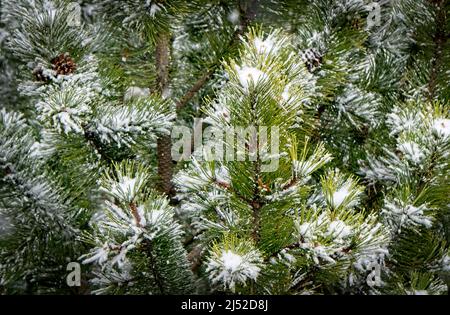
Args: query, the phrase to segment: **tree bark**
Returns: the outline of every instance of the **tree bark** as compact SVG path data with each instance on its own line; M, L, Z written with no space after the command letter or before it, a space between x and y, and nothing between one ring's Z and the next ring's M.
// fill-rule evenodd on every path
M158 190L161 192L169 196L172 194L172 188L173 166L171 154L172 141L170 135L161 135L157 141L158 179L159 177ZM157 91L163 98L167 96L169 85L169 66L170 42L169 33L160 33L156 41L156 57L157 87Z
M429 82L428 86L429 96L429 100L432 101L436 96L438 86L438 77L441 70L442 65L443 61L443 52L444 46L448 39L448 35L446 32L447 21L447 17L445 5L446 5L446 0L433 0L431 1L436 7L436 30L433 36L434 46L434 53L432 61L432 68Z

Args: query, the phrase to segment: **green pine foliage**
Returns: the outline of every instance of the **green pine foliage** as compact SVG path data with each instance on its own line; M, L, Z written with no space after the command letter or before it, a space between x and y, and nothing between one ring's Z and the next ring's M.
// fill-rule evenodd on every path
M206 0L184 1L173 0L125 1L3 0L0 7L0 294L447 294L450 283L450 99L450 20L450 4L444 0L301 0ZM73 287L68 280L68 263L81 263L81 282Z

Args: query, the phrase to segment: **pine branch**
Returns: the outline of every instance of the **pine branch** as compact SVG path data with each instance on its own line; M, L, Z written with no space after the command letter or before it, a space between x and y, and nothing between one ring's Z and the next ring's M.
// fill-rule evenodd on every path
M155 256L154 258L152 242L150 240L146 239L144 242L146 253L149 258L150 268L154 279L161 294L165 295L165 290L163 284L163 279L161 279L160 275L157 270Z
M241 36L245 33L250 23L256 16L256 11L258 0L247 1L241 0L238 3L239 10L241 17L240 25L235 31L232 36L224 52L222 57L226 56L228 52L232 50L236 46L239 41ZM217 60L210 68L206 73L202 75L186 93L181 98L176 105L177 111L183 109L189 102L207 83L211 78L220 64L222 58L217 58Z
M260 145L259 138L258 136L256 146L256 161L253 163L255 175L253 181L254 179L254 187L253 196L251 204L253 218L253 222L252 239L257 243L259 242L260 238L261 217L260 210L263 204L263 200L262 200L260 188L261 174L261 159L259 149ZM252 98L252 107L253 111L254 121L257 121L255 112L256 110L256 98ZM258 128L258 125L255 127Z

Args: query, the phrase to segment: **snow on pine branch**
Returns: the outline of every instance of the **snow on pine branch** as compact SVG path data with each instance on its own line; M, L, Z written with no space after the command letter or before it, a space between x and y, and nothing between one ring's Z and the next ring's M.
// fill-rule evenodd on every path
M178 192L177 197L181 202L179 209L181 214L185 216L193 217L192 227L197 230L218 230L225 231L231 226L235 226L239 221L239 217L235 210L230 203L232 194L229 190L232 186L231 179L227 167L215 161L204 163L199 162L196 158L192 158L191 166L178 172L174 179ZM205 217L206 212L212 210L221 222L216 222Z
M167 104L149 99L139 99L122 106L107 106L101 109L97 119L94 122L92 128L102 141L106 143L115 143L119 147L124 146L128 147L143 140L148 144L148 141L154 141L161 134L169 134L175 114L169 109Z
M70 242L71 244L70 251L76 248L75 237L79 232L74 224L74 215L69 211L73 209L70 197L54 182L48 178L43 164L31 156L31 148L34 141L30 130L21 114L0 110L0 171L5 174L0 179L0 216L6 220L9 226L8 237L26 245L18 252L11 253L5 248L1 255L14 257L13 264L5 258L4 263L0 271L0 278L4 273L3 267L8 272L22 272L40 261L50 262L58 250L58 244L65 246ZM44 257L38 253L45 253ZM40 237L45 234L45 238Z
M322 190L326 201L328 205L331 209L346 208L351 208L357 205L359 201L359 198L362 192L362 188L358 186L356 180L351 177L346 178L338 171L332 171L327 175L322 177L321 184L322 182Z
M238 240L231 236L227 236L221 243L215 243L212 248L210 254L207 264L206 273L207 271L210 281L214 284L221 284L224 289L228 289L235 293L237 285L245 286L248 281L256 281L262 268L262 256L259 252L250 242L242 240Z
M343 93L336 98L336 107L338 111L338 119L344 118L348 120L349 123L355 127L360 127L363 123L375 127L380 124L380 120L381 116L379 106L380 108L380 96L370 92L366 92L351 84L349 84L345 89Z
M319 267L322 266L333 265L339 262L343 264L379 253L386 253L386 249L389 239L387 229L377 222L377 218L373 213L366 216L361 213L356 213L350 216L348 210L342 209L338 209L336 213L319 211L312 208L303 213L301 218L294 221L295 231L294 235L298 240L299 248L305 251L306 257ZM291 254L296 255L293 250Z
M88 121L91 114L92 114L91 103L96 96L96 92L89 88L85 88L71 84L49 89L42 99L38 102L36 106L39 113L38 119L48 128L53 128L59 133L63 133L68 134L72 132L81 134L84 133L83 125Z
M407 201L396 198L390 198L385 201L384 207L381 212L382 215L394 233L400 233L402 229L409 227L413 227L422 226L428 228L432 226L433 222L433 218L427 214L431 214L431 210L426 204L416 205Z
M110 261L108 257L112 255L112 264L118 263L121 267L126 261L126 255L128 251L132 250L145 239L151 240L161 233L166 233L171 230L175 237L182 232L173 221L173 213L167 199L157 197L151 193L148 196L144 189L147 182L147 169L130 161L124 161L119 164L114 165L114 169L104 174L100 190L116 199L116 203L105 199L104 212L94 223L99 233L95 235L98 246L94 251L84 257L84 263L90 263L96 261L101 264Z
M412 176L421 174L424 170L433 171L434 176L429 178L430 182L433 182L434 178L439 176L445 174L445 169L449 162L447 157L450 153L449 138L450 119L447 118L448 112L446 112L445 105L437 103L432 105L425 103L414 102L410 101L403 106L395 106L390 114L387 115L387 122L391 137L395 138L396 142L395 147L383 145L382 149L385 153L376 157L369 153L366 162L361 162L361 173L372 181L389 181L398 183L413 180ZM415 180L424 180L418 178Z
M142 166L134 163L125 161L124 163L114 164L113 174L105 173L103 177L100 189L105 193L115 198L121 203L128 204L140 199L142 191L147 183L148 177L148 170Z
M432 127L433 131L439 136L445 139L450 138L450 119L440 118L438 118L433 122Z
M169 232L176 236L182 235L178 225L173 222L173 213L165 199L158 199L153 196L153 199L139 205L133 210L130 205L118 206L111 202L106 201L104 207L105 215L94 223L99 232L94 238L97 245L91 252L81 257L84 264L95 263L105 265L110 263L113 267L116 263L120 269L128 264L127 254L134 250L146 239L150 241L163 234ZM175 227L171 227L174 223Z
M53 58L64 52L74 53L76 51L85 53L94 47L95 38L96 34L92 34L83 24L79 27L74 27L67 23L70 17L71 11L69 6L62 2L56 1L30 1L26 0L12 1L7 0L3 2L2 13L2 21L12 29L11 35L8 42L8 47L18 59L26 64L33 63L35 66L40 63L47 67Z
M332 160L332 156L326 150L322 142L313 151L310 156L307 156L308 152L309 144L308 138L305 143L299 159L297 157L297 146L292 142L291 158L293 162L293 171L295 178L301 178L303 182L307 181L312 173L321 168L327 163Z
M146 169L130 161L123 161L105 174L103 179L102 190L117 200L113 201L106 199L102 208L102 213L91 221L95 232L86 235L85 240L95 245L89 252L80 257L84 264L95 264L100 268L92 282L97 288L96 293L109 293L117 286L121 286L125 281L128 285L122 289L132 293L135 286L139 289L146 287L149 293L185 293L190 289L191 273L188 267L185 251L182 246L181 237L183 233L181 226L174 218L174 212L167 199L144 189ZM140 274L131 281L130 275Z
M199 191L204 189L214 183L224 186L229 186L231 180L227 170L226 166L216 162L212 162L204 164L200 163L196 158L192 158L192 162L191 167L185 169L179 172L176 177L175 181L179 186L181 192Z

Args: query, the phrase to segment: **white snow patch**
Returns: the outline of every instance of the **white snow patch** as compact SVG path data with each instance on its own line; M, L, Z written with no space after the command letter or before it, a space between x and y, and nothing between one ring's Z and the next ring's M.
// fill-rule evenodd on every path
M236 24L239 22L240 14L238 10L236 9L235 9L231 11L228 16L228 19L231 23Z
M131 178L127 176L119 176L118 181L109 181L106 187L101 187L101 190L123 201L130 202L134 199L141 188L145 180L145 178L141 176L139 177Z
M149 95L150 95L150 89L148 88L142 88L134 86L130 86L126 91L124 96L124 100L129 100L135 97L137 98L140 97L145 97Z
M432 218L428 217L424 213L427 209L427 205L423 204L417 207L411 204L406 204L402 201L395 200L393 201L387 201L384 208L382 212L386 217L391 226L399 232L403 226L418 225L422 225L428 228L432 227Z
M298 233L303 237L306 239L311 239L313 235L312 224L307 222L308 223L304 223L297 227Z
M82 263L85 264L93 263L94 262L98 262L100 265L104 263L108 260L109 249L109 245L110 244L106 243L102 245L104 246L99 248L98 248L92 253L91 257L84 260L83 261Z
M213 254L208 263L207 270L210 274L210 277L213 283L222 282L225 288L228 287L234 292L236 283L246 284L244 283L249 279L256 280L260 271L260 264L262 263L262 259L258 252L254 250L242 255L236 253L230 250L222 250L221 253L213 253Z
M275 46L275 42L270 38L266 38L265 40L261 40L263 39L257 37L257 38L254 39L254 44L258 53L261 54L268 54L271 52L275 52L277 51L277 47Z
M237 72L240 84L247 90L251 84L255 84L254 85L258 82L267 78L266 74L257 68L246 66L241 67L237 67Z
M334 208L338 208L345 200L349 195L350 193L349 188L350 190L349 184L345 184L338 190L333 193L332 200L332 204Z
M289 101L290 97L289 88L290 90L290 84L287 84L284 89L281 95L282 99L286 102Z
M331 222L328 229L326 234L335 238L345 238L351 235L352 234L352 230L350 226L346 225L343 221L339 220L334 220L336 221Z
M239 266L241 265L243 261L241 256L236 254L229 250L222 252L222 260L225 270L230 273L233 273L239 270Z
M435 132L440 136L444 138L446 138L450 137L450 119L446 119L440 118L435 120L432 127Z

